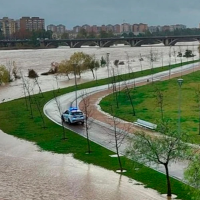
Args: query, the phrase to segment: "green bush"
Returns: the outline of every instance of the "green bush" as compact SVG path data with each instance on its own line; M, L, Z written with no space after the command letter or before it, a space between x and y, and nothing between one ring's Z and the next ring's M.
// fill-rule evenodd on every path
M10 80L10 75L9 71L4 65L0 65L0 85L2 85L4 83L8 83Z

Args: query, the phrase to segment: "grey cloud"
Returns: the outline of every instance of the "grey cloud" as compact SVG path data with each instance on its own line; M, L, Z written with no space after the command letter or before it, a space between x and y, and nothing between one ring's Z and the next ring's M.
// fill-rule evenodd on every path
M200 0L194 0L190 1L186 0L115 0L0 0L0 18L7 16L11 18L18 19L23 16L37 16L45 18L46 24L54 23L56 24L60 23L64 24L68 27L71 28L76 25L82 25L86 23L91 25L95 24L99 25L104 24L108 24L123 23L124 20L129 23L146 23L150 25L158 25L182 23L190 27L197 27L199 23L200 15L198 11L200 8Z

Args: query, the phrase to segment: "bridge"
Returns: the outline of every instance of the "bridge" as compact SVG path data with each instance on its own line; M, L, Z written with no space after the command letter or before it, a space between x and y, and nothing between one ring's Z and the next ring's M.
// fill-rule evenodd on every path
M68 46L71 48L80 48L83 44L94 46L105 47L109 47L117 43L123 43L131 46L132 47L136 47L140 46L144 44L155 43L162 43L166 46L173 46L178 42L196 41L200 41L200 35L189 35L185 36L164 36L144 37L129 37L123 38L125 37L113 38L95 38L75 39L41 39L37 40L38 46L46 48L52 46L57 46L60 44ZM0 47L13 47L19 45L23 45L30 44L31 40L27 39L25 40L0 40Z

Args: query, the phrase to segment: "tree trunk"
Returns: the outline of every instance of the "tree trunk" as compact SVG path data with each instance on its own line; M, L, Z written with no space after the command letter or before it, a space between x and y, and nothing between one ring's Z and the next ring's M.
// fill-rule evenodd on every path
M90 148L89 132L88 131L89 128L88 128L88 120L86 119L85 123L86 125L85 125L86 126L86 136L87 136L88 153L90 154L91 153L91 148ZM86 117L87 118L87 117Z
M164 164L166 172L167 186L167 196L170 197L172 196L171 190L171 186L169 174L168 168L168 164Z
M200 109L199 111L199 136L200 134Z
M94 80L95 78L94 71L91 69L93 77Z

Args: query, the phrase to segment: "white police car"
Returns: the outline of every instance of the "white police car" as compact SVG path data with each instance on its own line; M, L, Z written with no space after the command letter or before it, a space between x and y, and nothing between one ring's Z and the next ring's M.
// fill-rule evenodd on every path
M70 123L68 124L77 123L81 122L79 123L84 124L84 116L82 112L82 111L75 107L71 107L63 113L61 117L62 121L65 122Z

